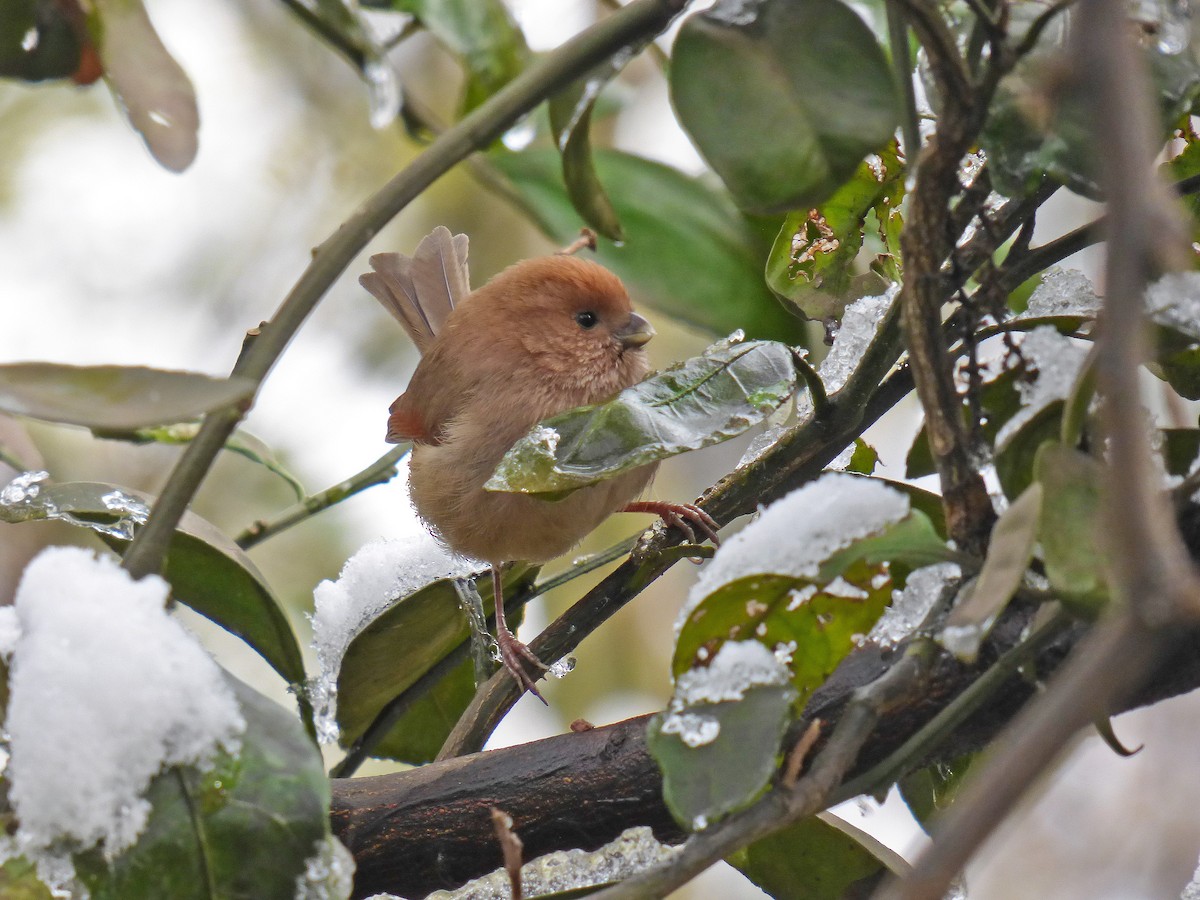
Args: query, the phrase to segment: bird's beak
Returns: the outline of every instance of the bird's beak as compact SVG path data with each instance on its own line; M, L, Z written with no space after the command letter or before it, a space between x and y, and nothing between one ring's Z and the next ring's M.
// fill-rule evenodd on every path
M645 318L636 313L631 313L628 323L613 333L627 347L640 347L648 342L656 334L655 330Z

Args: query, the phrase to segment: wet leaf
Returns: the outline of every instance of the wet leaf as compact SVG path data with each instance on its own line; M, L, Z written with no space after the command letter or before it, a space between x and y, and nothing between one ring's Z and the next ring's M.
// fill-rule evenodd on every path
M903 875L910 868L903 858L863 831L829 813L820 813L759 840L734 853L726 860L775 900L839 900L868 896L888 871Z
M887 145L899 124L897 94L885 56L865 22L840 0L762 0L748 3L726 2L684 20L673 47L670 77L671 98L681 124L744 209L767 212L818 206L851 176L866 154Z
M699 831L729 813L747 806L765 789L778 764L779 747L789 719L794 693L787 684L753 684L742 689L740 699L678 705L673 699L671 711L655 716L648 725L647 746L663 773L663 795L669 811L685 829ZM682 731L675 730L682 721Z
M395 601L348 644L337 679L337 712L341 744L348 747L357 740L385 706L470 636L469 626L451 579L441 579ZM469 657L443 680L434 691L402 717L372 754L416 764L431 761L474 693L472 664ZM537 569L514 567L504 573L506 592L514 593L530 583ZM478 585L487 611L492 611L490 579L482 578Z
M1078 615L1094 616L1108 603L1109 593L1104 574L1104 552L1101 548L1098 529L1101 520L1100 486L1103 475L1101 465L1088 455L1056 443L1047 443L1039 450L1035 463L1035 474L1044 489L1045 499L1039 538L1042 546L1047 578L1066 606Z
M607 403L576 409L543 421L509 450L485 486L486 490L540 494L568 492L638 466L736 437L764 419L794 393L797 377L790 349L779 343L750 341L742 343L719 343L707 349L705 354L678 364L627 389Z
M231 678L247 726L238 756L221 755L212 771L201 772L192 767L171 769L154 778L146 795L154 808L136 845L109 863L96 851L76 857L77 870L95 900L193 900L211 900L216 897L294 900L297 880L318 843L328 835L329 786L320 755L292 714Z
M123 366L77 366L35 362L0 365L0 411L56 422L80 425L99 430L124 431L186 421L213 410L248 401L255 387L250 381L239 378L220 379L196 373Z
M301 652L285 612L248 556L210 523L193 513L186 512L172 539L163 575L171 585L173 597L246 641L290 684L304 684L305 676ZM137 525L143 523L154 498L137 491L102 482L38 483L32 495L15 502L0 497L0 520L10 523L51 519L95 530L116 552L123 552Z
M817 209L788 212L767 261L766 276L768 285L779 294L795 303L806 316L813 319L839 318L847 302L863 292L852 289L863 268L854 266L863 246L868 214L874 212L877 222L886 223L892 215L898 215L904 192L905 170L898 157L897 145L894 139L886 149L862 162L851 178ZM897 256L899 251L897 246L889 249ZM881 237L887 241L886 226Z
M500 0L370 0L364 5L387 8L413 15L453 54L461 59L468 75L462 107L464 113L472 110L520 73L531 57L523 35L507 6Z
M182 172L190 166L198 151L199 116L195 93L187 74L166 49L151 22L141 0L94 0L89 6L87 26L104 66L105 78L132 126L143 138L152 156L165 168L174 172Z
M741 328L751 338L775 339L794 344L805 341L804 324L769 291L761 275L770 245L754 224L740 213L723 190L662 164L617 151L594 149L594 163L599 178L606 185L626 238L622 247L602 242L595 258L626 281L638 306L648 306L712 335L721 337ZM560 155L554 150L530 150L518 154L494 150L487 159L511 184L520 202L553 241L563 245L577 238L582 221L563 188Z
M963 662L973 663L983 642L1001 613L1020 586L1031 562L1044 506L1042 485L1035 481L1000 516L993 527L986 557L978 577L947 617L938 641Z

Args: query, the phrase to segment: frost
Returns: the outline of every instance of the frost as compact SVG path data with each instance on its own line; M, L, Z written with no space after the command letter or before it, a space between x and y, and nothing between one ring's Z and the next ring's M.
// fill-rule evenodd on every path
M899 285L893 283L884 294L861 298L848 305L843 314L841 324L828 354L822 362L818 371L827 392L831 394L842 388L859 363L877 332L879 326L899 291Z
M711 663L705 667L695 668L681 674L677 680L675 693L668 707L668 723L672 715L703 703L712 704L743 699L747 690L754 687L787 684L790 679L789 671L776 657L774 653L758 641L729 641L723 644ZM668 730L665 723L662 730Z
M306 861L305 870L296 880L295 900L345 900L351 895L355 870L354 857L336 837L329 835L317 842L312 856Z
M884 647L895 646L907 638L922 625L934 607L944 596L946 591L956 585L961 576L961 569L956 563L940 563L916 570L909 575L904 590L894 592L893 600L871 631L867 639Z
M821 564L835 552L864 537L880 532L909 514L909 500L904 494L878 481L840 473L826 473L815 481L791 493L764 509L758 518L723 544L691 590L677 621L677 630L703 599L725 584L750 575L769 573L809 578L817 575Z
M530 435L531 440L543 447L552 454L556 451L560 440L560 434L554 428L538 425Z
M678 734L683 742L689 747L694 748L712 743L720 734L720 723L716 718L693 712L684 712L667 716L661 728L661 734Z
M1069 396L1087 355L1087 350L1074 340L1060 335L1054 327L1046 325L1036 328L1027 334L1020 346L1023 357L1037 375L1032 383L1018 382L1022 405L1021 410L1002 426L996 437L996 446L1000 447L1039 412L1054 401L1065 399Z
M594 851L572 850L553 852L522 865L521 876L524 897L534 897L563 893L621 881L671 858L680 849L659 843L648 826L638 826L627 830L612 842ZM425 900L512 900L512 889L507 873L500 869L487 876L470 882L453 891L439 891L429 895ZM380 900L388 895L376 895Z
M152 777L168 766L210 764L219 749L235 753L245 724L234 697L217 665L165 608L170 586L155 575L135 581L112 559L78 547L48 547L26 567L13 602L20 635L10 641L11 695L5 724L10 734L9 795L20 824L12 849L62 872L69 864L68 852L99 846L110 859L132 844L145 825L151 806L142 796Z
M313 641L321 671L311 685L319 740L324 743L334 743L338 736L336 717L336 682L342 659L351 641L394 601L438 579L472 577L487 570L486 564L450 552L438 542L410 509L410 515L399 519L399 536L367 543L345 563L337 581L322 581L314 590ZM401 463L401 473L407 484L407 465Z
M1200 273L1189 272L1167 274L1147 289L1147 311L1155 322L1174 328L1194 338L1200 338Z
M977 655L984 639L990 630L995 620L995 616L990 616L983 621L964 625L954 625L945 627L938 636L938 642L957 658L966 661L973 661Z
M1095 317L1102 305L1091 279L1078 270L1054 267L1048 270L1043 277L1042 281L1030 296L1026 311L1016 318L1027 318L1057 316L1072 316Z
M754 24L758 17L759 0L720 0L704 13L706 17L733 26L746 26Z

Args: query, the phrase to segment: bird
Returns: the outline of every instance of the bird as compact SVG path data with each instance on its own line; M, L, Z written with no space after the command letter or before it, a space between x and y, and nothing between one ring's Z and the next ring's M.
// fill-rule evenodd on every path
M634 308L620 278L598 263L565 254L527 259L513 264L473 292L470 287L467 236L439 226L419 242L412 256L391 252L370 256L371 270L358 281L397 318L422 355L406 389L390 407L385 438L388 443L412 442L409 484L414 509L436 537L451 551L489 563L492 574L499 659L518 683L545 703L529 671L541 676L547 667L510 630L505 621L500 573L504 564L519 561L541 564L567 552L616 511L655 513L696 541L693 525L716 544L718 523L696 505L636 500L650 483L658 463L640 466L555 499L485 490L484 485L510 447L544 419L573 408L606 401L643 379L650 369L643 348L656 332Z

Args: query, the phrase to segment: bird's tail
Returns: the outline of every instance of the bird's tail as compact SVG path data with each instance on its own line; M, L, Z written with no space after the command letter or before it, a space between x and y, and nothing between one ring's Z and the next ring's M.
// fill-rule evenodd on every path
M422 354L440 330L448 314L470 291L467 234L452 235L445 226L438 226L418 244L412 257L397 253L374 254L369 260L374 271L360 276L360 284L379 300L401 323Z

